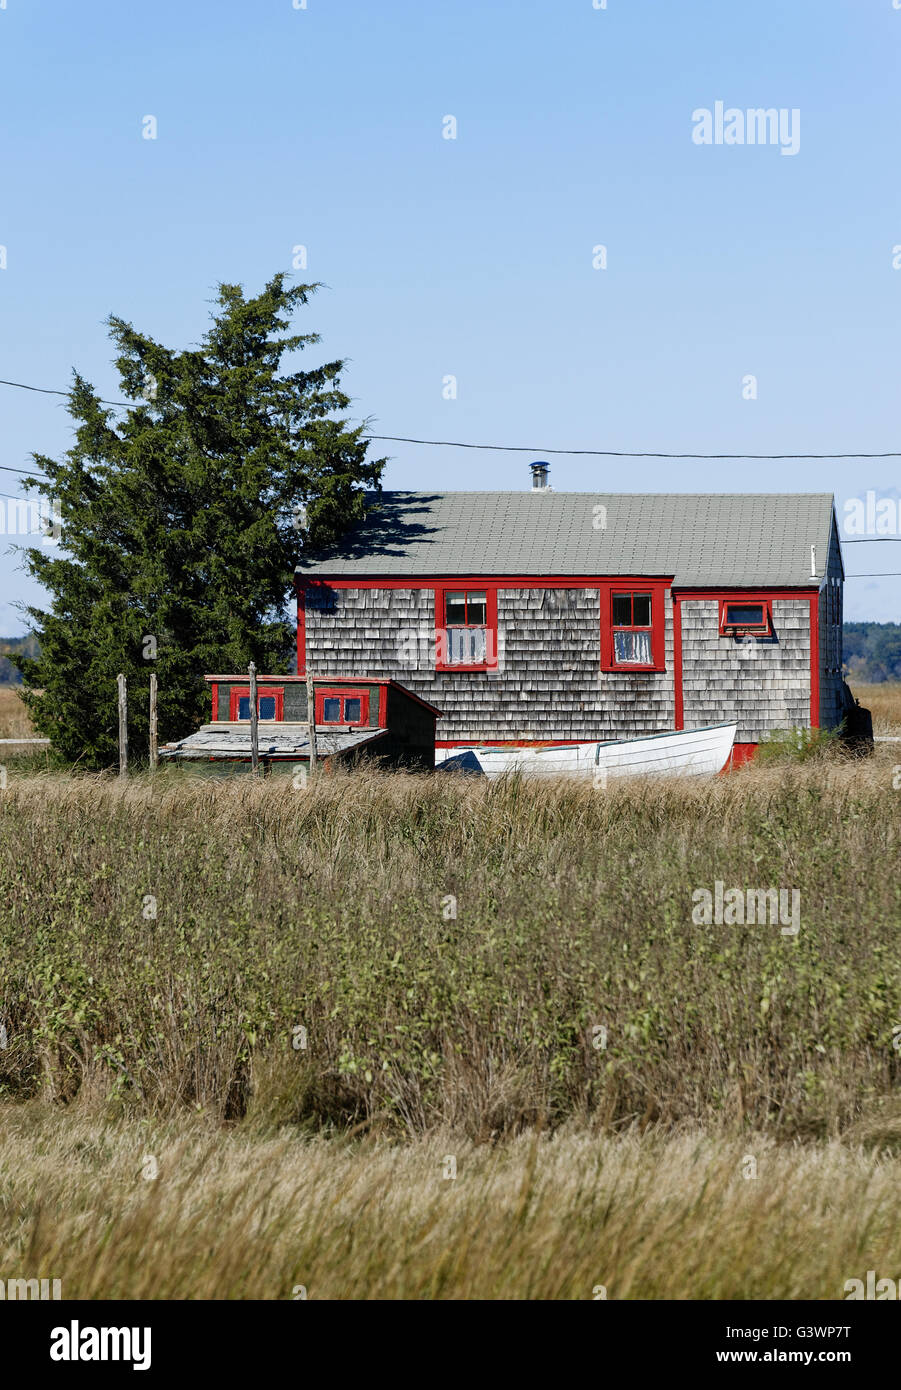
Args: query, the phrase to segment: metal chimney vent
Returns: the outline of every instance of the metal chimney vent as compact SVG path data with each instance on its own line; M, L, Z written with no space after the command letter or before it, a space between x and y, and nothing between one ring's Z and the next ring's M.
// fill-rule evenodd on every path
M532 491L548 489L548 480L549 464L544 461L537 461L530 464L532 476Z

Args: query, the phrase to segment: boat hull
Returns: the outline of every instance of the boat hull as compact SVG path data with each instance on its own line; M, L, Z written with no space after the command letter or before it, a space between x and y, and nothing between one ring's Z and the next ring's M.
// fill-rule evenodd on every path
M604 785L608 779L635 776L709 776L720 772L729 762L737 730L737 724L722 724L694 730L657 734L633 740L562 745L540 748L492 748L476 745L457 749L435 767L448 771L455 770L494 777L515 773L525 776L574 777Z

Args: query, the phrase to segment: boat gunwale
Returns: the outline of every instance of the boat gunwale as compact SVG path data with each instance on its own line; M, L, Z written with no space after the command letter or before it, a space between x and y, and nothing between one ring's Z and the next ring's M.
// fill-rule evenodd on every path
M722 723L689 730L673 730L621 740L589 740L574 742L551 744L539 748L510 746L500 747L477 743L455 746L454 755L468 751L477 751L486 754L540 754L565 751L575 748L598 749L605 747L621 747L631 744L666 738L681 737L731 728L738 729L737 721L726 721Z

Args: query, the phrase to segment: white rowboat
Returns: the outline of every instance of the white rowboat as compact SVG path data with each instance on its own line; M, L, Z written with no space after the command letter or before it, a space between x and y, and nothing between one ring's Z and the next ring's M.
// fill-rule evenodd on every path
M436 765L436 769L464 771L495 778L508 773L518 773L524 776L551 776L588 778L603 786L607 778L665 775L713 775L720 772L730 759L737 730L735 722L693 730L663 733L631 740L557 745L541 748L498 748L479 745L456 749Z

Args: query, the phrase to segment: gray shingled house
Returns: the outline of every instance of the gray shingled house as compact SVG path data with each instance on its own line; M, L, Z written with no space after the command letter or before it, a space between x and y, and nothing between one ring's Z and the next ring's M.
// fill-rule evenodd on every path
M775 729L836 726L849 698L842 679L842 556L831 494L622 494L559 492L546 486L547 465L533 465L533 488L522 492L387 492L374 499L377 508L336 547L297 569L298 672L393 678L444 712L436 736L441 747L472 743L535 743L624 738L736 720L738 757L748 756L764 734Z

